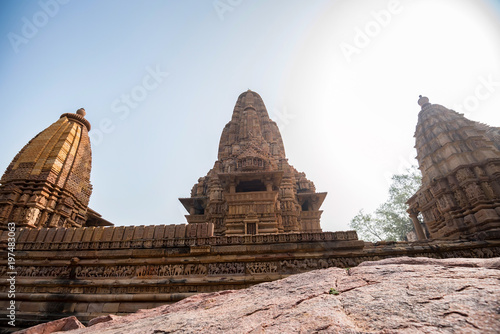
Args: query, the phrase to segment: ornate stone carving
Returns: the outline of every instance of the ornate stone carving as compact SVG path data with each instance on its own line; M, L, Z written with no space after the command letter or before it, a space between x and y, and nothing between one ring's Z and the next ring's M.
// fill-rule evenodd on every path
M36 227L36 222L40 214L40 210L37 208L31 207L26 210L25 217L23 223L23 225L27 226Z
M70 272L68 268L64 267L46 266L31 266L27 267L21 266L16 268L18 276L37 277L68 277Z
M465 195L462 190L457 190L454 192L454 196L460 207L466 207L468 204L467 199Z
M471 168L462 168L456 172L456 177L459 182L462 182L468 179L473 179L474 177L474 175L470 169Z
M279 272L278 271L278 263L274 262L253 262L255 263L251 263L247 264L247 272L251 274L275 273Z
M472 201L476 201L480 199L483 195L483 193L481 189L478 185L477 183L468 183L465 188L466 194L469 200Z
M245 272L245 266L243 263L231 262L227 262L225 263L221 263L209 264L208 271L208 275L238 275L236 274L243 275Z

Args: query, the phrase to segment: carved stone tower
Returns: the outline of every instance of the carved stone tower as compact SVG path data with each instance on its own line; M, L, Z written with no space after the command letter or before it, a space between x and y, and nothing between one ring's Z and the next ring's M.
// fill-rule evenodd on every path
M91 150L88 132L91 126L85 118L85 109L80 109L75 113L65 113L58 120L32 139L15 157L0 180L0 227L4 229L7 222L15 222L17 226L34 228L45 227L78 227L92 225L109 225L111 224L101 219L99 214L88 208L89 199L93 188L90 183L91 161Z
M461 114L436 104L430 104L428 98L421 96L418 102L421 107L415 134L416 141L417 157L422 175L422 185L418 192L407 202L410 206L409 213L413 220L420 239L425 238L417 214L421 212L431 238L490 237L496 235L500 237L500 129L469 120Z
M256 93L249 90L240 95L236 103L231 120L224 128L221 136L218 153L218 159L206 176L199 179L192 189L190 198L180 198L181 202L190 214L186 216L188 224L205 223L213 223L215 235L233 235L296 232L321 232L320 221L321 212L319 209L327 193L316 193L314 184L306 178L305 173L300 173L288 163L280 133L276 123L270 119L262 98Z

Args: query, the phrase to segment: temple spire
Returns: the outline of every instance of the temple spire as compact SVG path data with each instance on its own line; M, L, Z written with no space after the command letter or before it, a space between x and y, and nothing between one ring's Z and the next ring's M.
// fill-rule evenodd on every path
M32 228L39 227L78 227L85 226L91 215L94 219L98 214L94 212L88 212L88 205L92 189L90 181L91 161L91 148L88 132L91 126L85 117L86 113L84 109L80 108L74 113L65 113L54 123L34 137L14 158L0 180L0 225L4 225L8 222L14 222L18 225Z
M262 98L255 92L248 90L238 97L231 120L223 129L219 145L218 159L215 163L213 169L194 186L190 198L181 198L180 200L190 214L186 216L189 224L206 223L213 223L216 235L254 234L292 232L320 232L321 228L319 223L321 214L320 207L327 193L316 193L314 184L306 178L304 173L300 173L288 163L279 129L275 122L270 119Z
M414 223L419 212L423 214L424 221L432 238L454 238L494 229L500 234L500 209L497 202L500 197L500 129L470 120L460 114L441 105L429 103L429 98L421 96L418 102L422 108L418 116L418 123L415 131L417 158L422 175L422 187L408 202Z

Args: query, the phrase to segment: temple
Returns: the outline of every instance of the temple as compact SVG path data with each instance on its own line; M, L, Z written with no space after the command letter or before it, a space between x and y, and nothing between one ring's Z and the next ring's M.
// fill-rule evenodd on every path
M8 222L14 222L19 227L37 228L48 227L108 226L112 224L103 219L99 214L88 207L92 186L90 182L91 162L91 150L88 132L91 128L90 123L85 119L86 111L82 108L75 113L64 113L58 120L32 139L15 157L0 180L0 228L4 230Z
M418 192L408 200L409 212L419 239L432 238L456 239L461 238L477 238L500 237L500 128L487 125L469 120L462 115L437 104L431 104L427 97L420 97L418 102L421 107L415 134L416 141L417 157L422 175L422 185ZM423 226L418 217L420 212L423 217Z
M19 153L8 167L0 182L0 317L6 320L13 300L15 305L16 328L0 323L0 334L73 315L85 324L93 318L109 314L122 315L178 301L196 294L246 288L252 285L275 280L306 271L330 267L351 268L363 262L401 256L443 258L464 257L500 257L500 133L499 129L468 120L455 112L421 98L416 137L417 157L423 177L422 187L407 203L419 240L412 242L366 242L359 240L356 231L323 232L320 227L321 205L327 193L317 193L313 183L288 163L278 126L269 117L261 97L256 92L248 91L239 96L230 121L222 131L217 158L213 168L194 185L190 197L179 199L187 210L187 224L114 226L88 207L92 187L90 183L91 153L88 132L91 128L83 109L65 115L30 141ZM10 297L12 277L15 281L15 300Z
M256 93L249 90L238 97L231 120L223 130L219 144L218 159L211 170L194 185L189 198L179 198L189 213L186 217L188 224L213 223L215 235L236 235L295 232L321 232L320 219L322 213L319 209L327 193L317 193L313 182L309 181L304 174L299 172L288 163L282 139L277 124L270 119L262 98Z

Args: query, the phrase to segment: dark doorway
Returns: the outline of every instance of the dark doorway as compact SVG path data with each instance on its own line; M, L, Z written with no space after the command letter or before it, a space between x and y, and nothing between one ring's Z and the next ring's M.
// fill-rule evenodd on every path
M249 192L262 191L266 191L266 187L262 181L258 180L252 180L250 181L242 181L238 184L236 188L236 192Z

